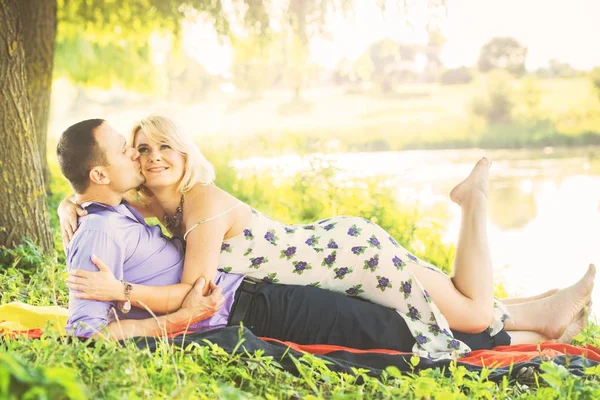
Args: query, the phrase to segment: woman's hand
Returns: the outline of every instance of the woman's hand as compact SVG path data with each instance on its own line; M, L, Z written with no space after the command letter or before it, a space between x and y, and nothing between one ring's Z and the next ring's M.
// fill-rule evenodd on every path
M68 288L79 291L74 297L81 299L105 301L125 301L125 297L123 284L115 278L108 266L95 256L92 256L91 261L98 267L99 271L89 271L78 269L70 271L69 276L66 281Z
M60 224L63 243L65 249L70 242L78 226L78 218L87 215L87 211L73 201L73 196L69 196L61 201L57 210L58 215L60 220Z

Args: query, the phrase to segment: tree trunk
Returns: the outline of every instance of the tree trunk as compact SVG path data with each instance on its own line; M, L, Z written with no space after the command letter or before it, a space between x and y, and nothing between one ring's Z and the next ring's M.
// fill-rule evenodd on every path
M297 73L296 78L293 84L294 97L294 101L300 100L306 74L309 62L309 46L307 20L307 4L305 0L291 0L289 4L289 10L293 29L298 38L299 50L300 55L293 68L297 68Z
M25 57L25 68L27 79L27 90L32 111L35 130L46 192L49 194L49 172L47 160L47 137L54 54L57 24L57 0L18 0L18 6L22 29Z
M25 69L25 58L23 46L22 27L19 17L16 0L0 0L0 75L0 148L0 245L14 247L25 237L29 237L45 251L52 249L52 236L50 230L38 149L31 109L27 94L27 81Z

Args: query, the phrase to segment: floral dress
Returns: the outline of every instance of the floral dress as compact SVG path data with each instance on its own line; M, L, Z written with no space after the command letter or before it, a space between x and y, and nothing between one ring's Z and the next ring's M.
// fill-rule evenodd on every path
M250 221L243 233L223 241L218 267L221 271L245 275L273 283L314 286L363 298L378 304L395 309L403 317L416 340L413 350L417 355L434 359L461 357L472 350L466 345L452 336L448 323L421 284L406 266L410 263L446 275L440 270L416 257L400 245L381 227L362 217L339 216L321 220L311 224L285 225L253 209ZM508 315L505 307L499 301L494 302L494 317L488 331L492 336L501 330Z

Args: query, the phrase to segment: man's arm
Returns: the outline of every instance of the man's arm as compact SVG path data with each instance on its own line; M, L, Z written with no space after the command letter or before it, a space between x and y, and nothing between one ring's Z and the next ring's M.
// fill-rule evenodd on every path
M185 298L181 308L173 314L161 316L156 318L149 318L141 320L123 320L110 323L107 327L108 335L99 332L92 336L95 339L103 337L108 339L119 340L132 337L147 336L152 336L156 337L168 334L184 331L191 325L211 317L217 312L224 303L224 299L221 288L211 282L209 286L209 295L204 297L203 292L205 284L205 278L200 278L194 285Z
M93 254L107 261L113 275L119 279L123 277L123 266L125 258L125 252L124 245L118 243L101 230L87 230L74 236L67 253L67 265L69 269L78 268L89 271L98 271L91 259ZM78 298L76 290L70 289L69 294L69 316L66 329L70 334L87 337L100 330L108 324L108 313L113 304L107 301L97 301Z

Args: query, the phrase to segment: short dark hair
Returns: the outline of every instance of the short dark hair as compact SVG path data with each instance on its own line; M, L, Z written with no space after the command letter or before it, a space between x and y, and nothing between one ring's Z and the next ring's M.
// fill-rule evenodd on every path
M104 152L100 147L94 136L94 131L106 121L102 119L89 119L77 123L71 126L64 131L59 140L57 147L57 156L60 167L63 174L69 181L76 192L81 194L85 192L90 185L89 174L92 168L97 165L107 165L106 158Z

